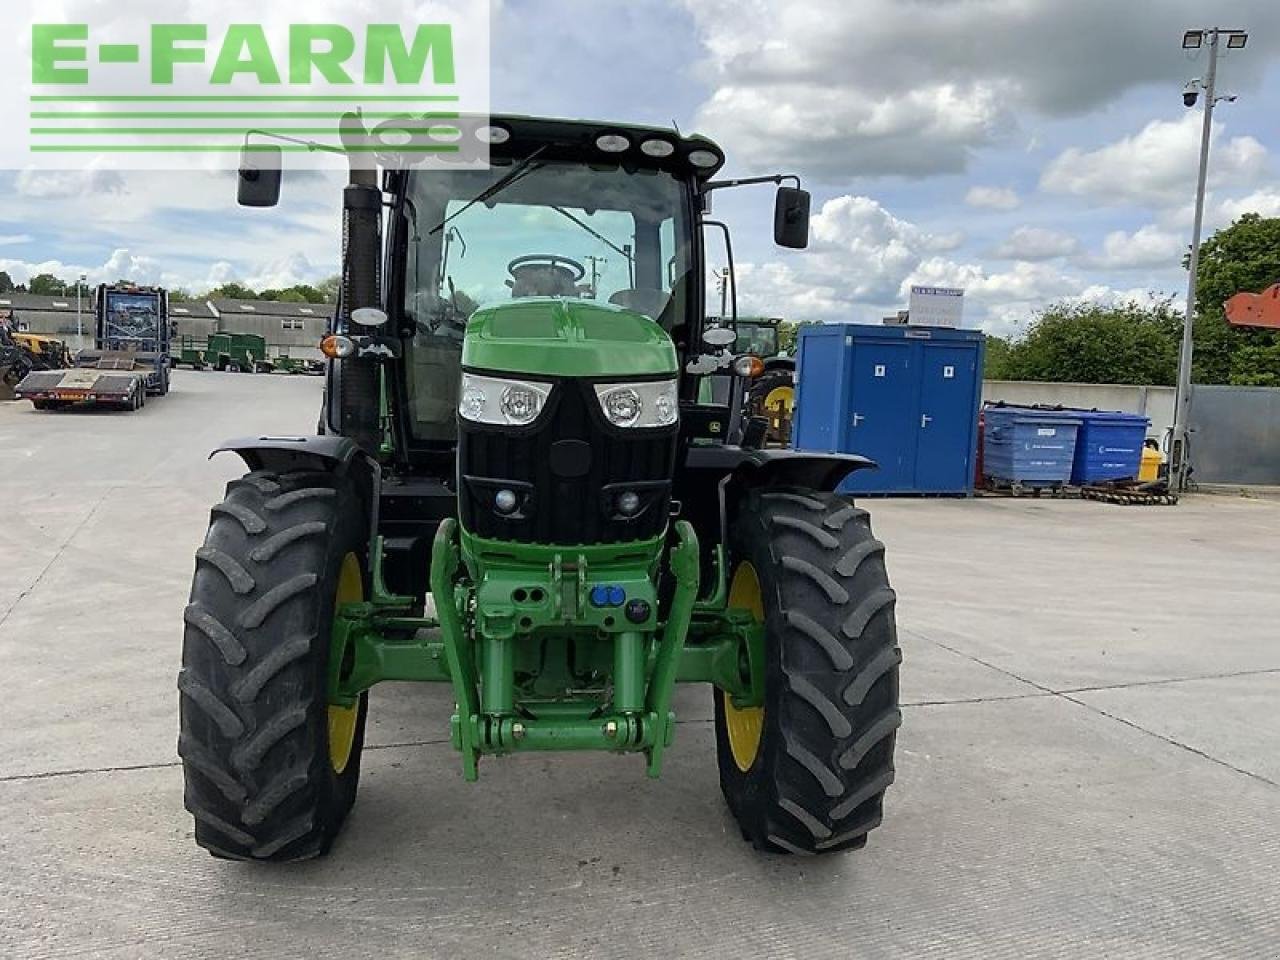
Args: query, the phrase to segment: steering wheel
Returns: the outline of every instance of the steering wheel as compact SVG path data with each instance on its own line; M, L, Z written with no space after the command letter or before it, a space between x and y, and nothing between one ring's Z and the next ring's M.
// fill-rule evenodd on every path
M529 266L564 267L568 268L574 273L572 280L575 284L586 276L586 270L582 263L567 257L553 254L531 254L513 259L508 266L509 273L514 277L520 268Z

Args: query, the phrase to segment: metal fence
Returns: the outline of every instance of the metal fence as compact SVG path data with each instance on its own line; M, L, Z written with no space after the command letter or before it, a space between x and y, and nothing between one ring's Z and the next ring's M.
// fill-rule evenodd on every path
M1223 386L1193 386L1189 418L1191 434L1190 449L1193 478L1196 482L1280 485L1280 388Z

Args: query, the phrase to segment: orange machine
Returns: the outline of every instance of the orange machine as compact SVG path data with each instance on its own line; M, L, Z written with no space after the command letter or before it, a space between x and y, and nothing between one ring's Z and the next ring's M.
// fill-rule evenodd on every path
M1226 301L1224 306L1227 320L1233 326L1272 329L1280 329L1280 282L1270 286L1260 293L1241 292L1234 295Z

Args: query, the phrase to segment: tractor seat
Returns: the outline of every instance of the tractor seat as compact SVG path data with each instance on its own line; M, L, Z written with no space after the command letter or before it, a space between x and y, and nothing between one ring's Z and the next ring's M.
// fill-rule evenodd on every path
M670 295L663 290L646 288L621 289L609 297L610 303L645 315L656 321L661 316L669 301Z

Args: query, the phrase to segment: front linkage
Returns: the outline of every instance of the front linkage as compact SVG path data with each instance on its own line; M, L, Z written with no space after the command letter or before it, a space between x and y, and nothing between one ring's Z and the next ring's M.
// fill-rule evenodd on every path
M691 524L682 521L673 525L674 542L663 564L664 540L628 545L624 554L608 546L522 548L517 555L510 544L488 543L461 532L455 520L441 523L432 549L431 584L435 616L413 615L414 599L390 594L382 584L380 539L373 544L370 599L344 605L335 612L329 684L331 705L350 708L373 684L389 680L451 682L458 710L452 718L452 744L462 753L465 778L477 780L479 756L543 750L596 750L645 753L649 777L660 775L663 751L673 741L675 714L669 709L676 681L711 683L728 692L741 708L761 704L763 627L741 611L728 609L722 557L712 595L699 603L699 546ZM658 570L668 570L675 585L667 602L659 602Z

